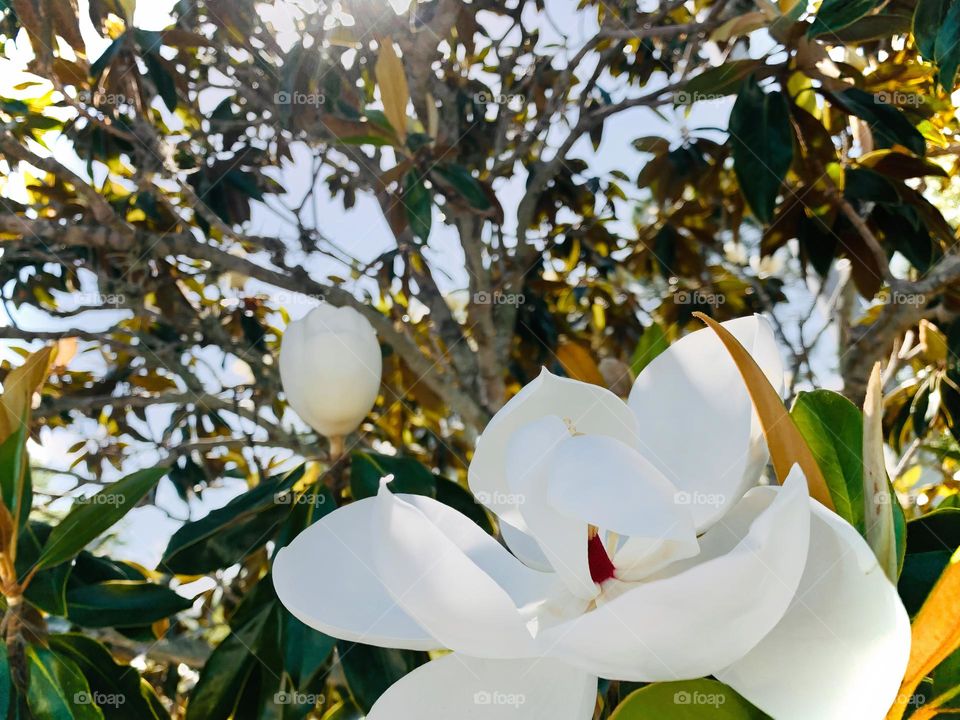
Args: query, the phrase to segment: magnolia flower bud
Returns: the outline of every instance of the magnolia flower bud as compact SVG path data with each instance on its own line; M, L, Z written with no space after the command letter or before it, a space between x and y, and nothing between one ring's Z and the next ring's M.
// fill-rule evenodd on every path
M356 429L374 405L380 386L382 367L381 353L376 334L369 321L353 308L320 305L299 320L290 323L283 336L279 362L282 384L289 403L302 419L320 433L328 437L343 436Z

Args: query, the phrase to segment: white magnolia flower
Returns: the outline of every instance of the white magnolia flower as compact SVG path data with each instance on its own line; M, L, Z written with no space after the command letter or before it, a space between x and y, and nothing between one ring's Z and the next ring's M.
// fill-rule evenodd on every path
M289 403L301 418L321 434L330 437L343 436L355 430L374 405L380 386L382 367L381 354L375 331L367 320L356 309L322 304L310 311L305 317L289 324L283 336L279 362L282 384Z
M510 552L457 511L424 496L394 495L383 485L378 495L340 508L309 528L275 558L274 581L281 601L303 622L334 637L386 647L454 651L419 668L389 689L371 711L370 720L545 718L587 720L592 717L599 677L630 681L666 681L715 675L776 719L882 718L894 699L909 656L909 620L895 590L857 530L809 497L803 474L796 467L782 487L756 486L767 456L759 424L738 371L713 331L700 330L679 341L648 365L637 380L626 404L605 389L543 373L503 407L484 431L469 470L470 486L477 498L498 515ZM724 323L778 386L783 371L769 324L760 317Z

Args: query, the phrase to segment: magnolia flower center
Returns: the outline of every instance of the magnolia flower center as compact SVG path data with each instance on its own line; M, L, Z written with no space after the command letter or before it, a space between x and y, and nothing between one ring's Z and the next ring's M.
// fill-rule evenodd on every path
M601 584L607 580L615 578L615 568L609 556L599 535L595 533L591 533L588 542L588 561L591 578L596 584Z

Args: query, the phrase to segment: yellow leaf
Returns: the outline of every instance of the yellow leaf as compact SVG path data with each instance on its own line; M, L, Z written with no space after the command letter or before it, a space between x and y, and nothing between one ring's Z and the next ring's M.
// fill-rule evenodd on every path
M882 428L883 408L882 385L880 363L876 363L869 379L863 411L863 469L866 539L876 555L879 563L892 583L897 583L898 561L893 509L892 503L897 500L891 494L886 472L883 449L883 432Z
M60 339L57 343L55 356L56 356L55 366L58 368L66 368L69 362L76 354L78 347L78 337L68 337Z
M765 436L778 481L783 483L794 464L798 464L805 475L811 496L832 511L834 507L825 479L813 455L788 412L782 400L754 359L731 333L714 320L699 312L693 314L707 324L719 337L734 361L743 378L753 402Z
M605 388L606 385L598 366L587 349L578 343L566 341L561 343L557 351L557 358L569 377L580 381L595 384Z
M887 716L887 720L901 720L918 686L929 673L960 646L960 614L955 610L960 604L960 552L954 554L914 620L912 627L911 653L904 679L896 701Z
M399 138L402 142L406 140L406 124L407 118L406 111L409 98L409 92L406 78L401 60L396 52L391 38L387 37L380 40L380 50L375 68L375 73L384 107L384 113Z
M948 347L946 338L935 325L924 319L919 322L919 342L923 356L928 362L935 363L942 363L946 362L948 354Z
M710 39L715 42L723 42L740 35L748 34L769 24L769 20L764 12L754 11L743 15L739 15L724 23L711 34Z
M47 346L26 358L23 364L10 371L4 380L3 393L0 397L0 443L10 436L29 413L33 394L42 384L47 376L56 353L54 346Z

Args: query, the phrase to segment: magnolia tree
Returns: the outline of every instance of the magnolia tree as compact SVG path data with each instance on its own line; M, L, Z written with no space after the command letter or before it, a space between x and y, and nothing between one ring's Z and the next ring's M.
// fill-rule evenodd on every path
M692 2L378 0L142 2L2 2L0 277L4 361L0 402L0 589L6 652L0 653L0 712L11 718L374 718L904 718L945 716L960 709L960 570L952 560L960 541L960 334L954 172L958 147L952 95L960 62L960 4L951 0Z

